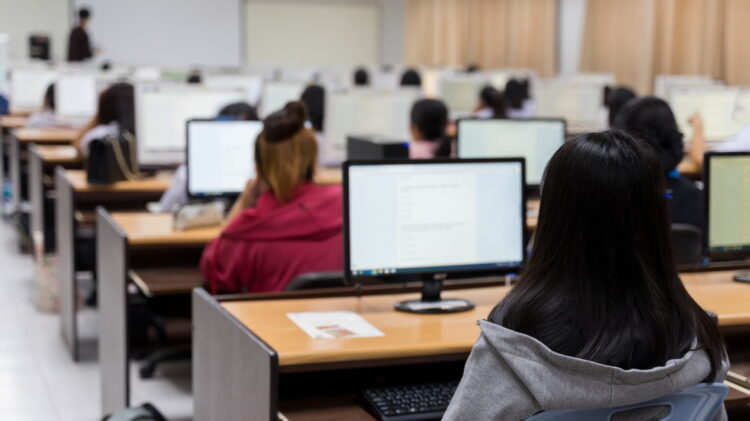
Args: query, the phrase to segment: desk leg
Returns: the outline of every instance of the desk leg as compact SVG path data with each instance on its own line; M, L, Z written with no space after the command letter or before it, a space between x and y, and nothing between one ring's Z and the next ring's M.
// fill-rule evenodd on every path
M105 416L129 406L129 367L127 311L127 238L103 207L98 207L97 212L96 232L97 240L97 276L99 304L99 361L101 373L101 401L102 415Z
M11 190L11 212L15 212L20 210L21 198L21 179L20 146L19 142L15 136L10 136L10 168Z
M277 418L278 408L278 358L277 353L229 314L223 310L219 303L203 289L198 288L193 291L193 371L194 420L199 421L217 420L228 421L268 420Z
M43 178L44 178L42 161L33 145L29 150L30 151L29 162L29 172L28 195L31 205L30 230L31 238L34 239L37 232L45 235L44 224L44 191ZM47 243L45 238L42 246Z
M65 170L58 166L55 172L55 181L56 195L55 208L58 267L58 274L60 285L60 303L61 333L74 361L78 361L80 357L77 327L77 285L75 277L74 240L75 229L74 208L74 195L73 188L65 175Z

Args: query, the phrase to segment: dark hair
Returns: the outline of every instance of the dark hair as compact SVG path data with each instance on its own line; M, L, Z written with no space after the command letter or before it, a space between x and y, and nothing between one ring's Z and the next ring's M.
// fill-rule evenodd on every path
M95 119L96 124L101 125L105 125L115 121L119 124L121 130L126 130L135 135L135 120L134 89L132 84L120 82L112 85L101 93L99 98L97 115Z
M363 68L360 67L355 71L354 76L354 82L355 86L365 86L369 85L369 74L367 70Z
M467 66L465 70L468 73L476 73L480 71L480 67L479 64L474 63L467 65Z
M412 107L410 117L411 124L416 127L426 140L437 141L446 135L447 126L449 121L448 110L446 106L442 101L434 99L422 99L415 102Z
M493 87L488 85L481 89L479 95L480 103L493 110L493 118L505 118L505 95Z
M45 92L44 99L45 107L50 110L54 111L56 106L55 99L55 85L56 84L52 83L47 88Z
M219 111L218 116L240 121L255 121L259 120L256 108L245 102L237 102L225 106Z
M78 12L78 16L80 20L85 20L90 18L91 16L91 11L87 8L84 7L80 8Z
M614 123L614 127L628 132L646 141L658 149L664 171L668 172L676 168L683 158L684 152L683 136L678 128L674 114L668 104L661 99L654 97L645 97L629 101L622 109L617 112Z
M524 100L528 99L528 80L520 80L513 78L506 83L504 94L508 107L514 109L522 109Z
M200 71L196 70L193 71L192 70L188 76L187 81L188 84L201 84L202 82L202 76Z
M622 87L611 88L606 90L605 101L605 105L608 109L608 120L610 127L614 127L616 116L625 104L631 100L637 97L634 91L626 87Z
M647 369L663 365L669 360L682 357L693 345L694 339L706 351L711 362L711 374L706 378L712 382L725 354L723 342L717 326L689 295L679 278L672 259L666 198L664 194L665 179L656 152L646 143L619 130L580 135L561 147L548 164L542 187L538 226L531 254L517 285L491 312L489 320L510 329L536 338L557 353L626 369Z
M319 85L311 85L306 87L301 96L301 101L306 105L308 112L310 121L313 127L316 132L322 132L323 130L325 99L325 89Z
M421 83L421 78L418 72L414 69L408 69L403 73L400 84L402 86L421 86L422 82Z

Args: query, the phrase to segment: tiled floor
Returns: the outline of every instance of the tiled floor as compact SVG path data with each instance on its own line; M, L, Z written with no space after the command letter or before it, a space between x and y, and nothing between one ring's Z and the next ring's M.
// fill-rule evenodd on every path
M7 221L0 220L0 420L37 421L95 421L101 419L99 400L99 369L95 359L75 364L69 356L60 335L58 315L40 313L33 304L32 261L30 256L19 254L14 230ZM134 403L151 402L165 414L170 421L183 421L191 419L192 407L189 383L189 363L168 365L154 380L142 381L133 375L132 396ZM95 312L83 319L83 331L95 332Z

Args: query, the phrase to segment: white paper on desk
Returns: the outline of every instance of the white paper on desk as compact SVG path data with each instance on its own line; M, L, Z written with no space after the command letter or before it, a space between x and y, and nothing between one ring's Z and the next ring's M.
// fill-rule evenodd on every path
M335 312L318 312L288 313L287 316L299 327L312 338L317 339L354 338L374 337L385 336L382 332L368 322L357 313L344 311L339 311Z

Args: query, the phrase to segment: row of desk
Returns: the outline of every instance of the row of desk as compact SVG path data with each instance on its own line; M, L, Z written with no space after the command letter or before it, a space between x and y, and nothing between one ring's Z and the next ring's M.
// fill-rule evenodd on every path
M10 137L12 161L20 169L28 152L29 192L32 232L45 231L45 197L55 197L54 217L61 291L61 330L75 360L81 356L77 325L76 231L89 228L96 237L96 276L99 294L99 356L101 368L102 414L110 413L130 405L130 346L128 334L128 285L135 285L146 297L193 293L193 371L196 420L219 419L274 419L281 410L289 419L373 419L356 400L356 385L374 384L384 374L414 382L438 368L451 376L460 375L460 368L477 336L475 321L485 317L510 288L497 279L447 286L462 289L445 293L477 302L477 307L471 312L448 315L417 315L394 312L393 302L419 296L415 286L385 286L360 289L353 288L305 293L260 294L240 297L212 297L198 287L203 283L196 266L203 246L218 235L219 228L173 231L171 215L136 212L145 202L157 199L172 180L167 176L100 187L87 185L84 171L79 171L83 161L65 141L45 142L59 134L15 130ZM719 322L725 332L750 326L750 286L732 283L730 272L709 272L683 275L683 280L697 303L719 315ZM380 338L312 340L286 317L288 312L331 311L355 311L386 334ZM340 183L340 170L322 170L317 181L325 184ZM738 407L747 405L749 394L734 388L727 403ZM537 201L529 205L528 226L535 228ZM331 386L337 377L350 387L342 389ZM20 185L20 177L12 176L14 189ZM749 375L741 363L735 368ZM303 388L292 384L319 386Z

